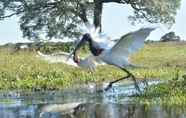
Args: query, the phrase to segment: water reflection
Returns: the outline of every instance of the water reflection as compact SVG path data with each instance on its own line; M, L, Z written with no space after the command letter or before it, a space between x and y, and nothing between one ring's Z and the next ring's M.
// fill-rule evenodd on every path
M119 85L115 86L110 90L106 92L98 92L96 86L89 86L76 89L71 89L60 91L36 92L25 92L21 91L17 92L0 92L0 118L186 118L186 107L182 106L169 107L157 106L148 106L141 104L135 103L132 99L131 95L135 94L135 89L132 83L131 85Z
M18 107L0 108L0 114L1 118L186 118L186 114L185 112L186 108L180 106L174 107L169 107L151 106L149 107L145 105L127 104L121 104L113 103L115 104L109 103L111 104L96 103L92 103L80 104L76 106L73 106L72 103L69 103L69 107L67 103L64 108L64 104L54 104L56 105L50 104L46 104L30 105L26 106L23 105ZM70 110L69 108L69 111L65 111L65 107L73 108Z
M185 112L184 114L184 109L183 107L182 112L178 112L179 109L181 109L180 107L168 108L164 107L156 106L147 107L146 105L142 105L126 104L84 104L86 105L82 105L75 111L74 116L77 118L185 118L186 116Z

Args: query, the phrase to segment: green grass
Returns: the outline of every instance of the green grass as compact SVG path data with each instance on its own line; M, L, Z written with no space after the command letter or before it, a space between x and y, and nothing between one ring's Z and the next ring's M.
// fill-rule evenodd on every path
M8 49L0 49L0 89L5 90L13 90L17 89L26 90L51 90L62 89L88 83L95 82L100 82L113 80L122 77L125 73L119 69L115 67L111 66L106 66L98 67L95 73L91 73L85 70L58 63L59 64L50 64L36 57L36 53L27 51L20 51L15 53L11 53ZM158 93L155 95L158 95L157 100L161 99L163 102L164 97L175 95L173 97L169 97L170 101L180 98L182 101L186 101L186 94L183 90L184 86L184 80L182 76L186 73L186 42L177 43L173 42L165 43L156 43L149 43L145 45L145 47L136 54L131 56L131 60L133 63L147 67L143 69L129 69L137 78L142 79L151 79L170 80L171 82L168 83L168 85L165 84L150 88L146 91L145 95L140 97L140 101L141 100L145 102L153 100L152 93ZM170 91L170 87L174 86L173 85L171 80L175 79L176 87ZM176 84L180 82L182 84Z
M138 102L145 104L151 105L156 104L160 104L166 106L173 106L178 105L178 106L182 105L186 106L186 78L184 79L182 78L181 80L181 78L177 80L169 80L168 83L164 83L147 88L144 94L145 95L140 96L134 99Z

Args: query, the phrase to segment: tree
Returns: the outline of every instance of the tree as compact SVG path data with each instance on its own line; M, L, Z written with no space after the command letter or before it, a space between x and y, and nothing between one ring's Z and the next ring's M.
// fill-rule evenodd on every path
M181 41L181 38L175 34L176 33L172 31L168 33L167 33L161 37L160 41L164 42L173 41Z
M134 14L129 18L135 21L145 20L152 23L162 23L171 25L175 22L174 18L176 14L176 10L179 8L181 0L0 0L0 20L14 16L18 16L20 19L20 27L23 32L23 36L32 39L39 39L39 36L45 36L49 38L55 37L56 38L61 38L65 36L70 37L78 37L81 33L79 29L83 24L87 22L91 19L93 19L93 22L96 27L101 26L101 22L103 6L104 3L109 3L114 2L120 4L127 4L131 6L134 10Z

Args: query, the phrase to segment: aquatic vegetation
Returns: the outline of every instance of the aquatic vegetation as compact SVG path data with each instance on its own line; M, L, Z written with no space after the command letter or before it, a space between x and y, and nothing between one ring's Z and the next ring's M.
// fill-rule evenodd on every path
M143 95L141 96L136 98L137 101L139 101L144 104L148 104L150 105L159 103L157 104L159 104L167 106L168 104L169 106L176 105L186 105L186 79L185 75L181 76L179 75L179 71L178 71L174 73L176 74L175 75L172 79L160 84L152 86L147 87Z

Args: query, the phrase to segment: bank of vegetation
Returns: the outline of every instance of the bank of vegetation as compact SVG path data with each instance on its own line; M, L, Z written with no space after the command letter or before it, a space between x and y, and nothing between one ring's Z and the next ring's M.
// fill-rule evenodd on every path
M37 57L36 51L24 50L13 51L7 47L1 47L0 52L0 89L3 90L56 90L77 86L83 84L94 82L98 83L113 80L121 77L125 74L121 70L111 66L106 65L98 68L95 73L91 73L86 70L84 70L67 65L61 63L51 64ZM148 101L156 101L154 102L163 101L160 103L166 102L178 104L185 102L186 104L186 43L185 42L156 42L152 43L147 43L143 49L138 53L131 56L131 61L138 65L142 65L147 68L132 69L128 69L139 79L147 79L145 80L153 79L164 80L167 82L162 84L148 88L143 96L139 97L143 102L148 103ZM53 47L45 47L45 50L42 46L42 52L50 53L49 49L53 51L58 50ZM82 51L87 52L86 46ZM72 46L67 46L68 51ZM170 100L163 100L168 98Z

